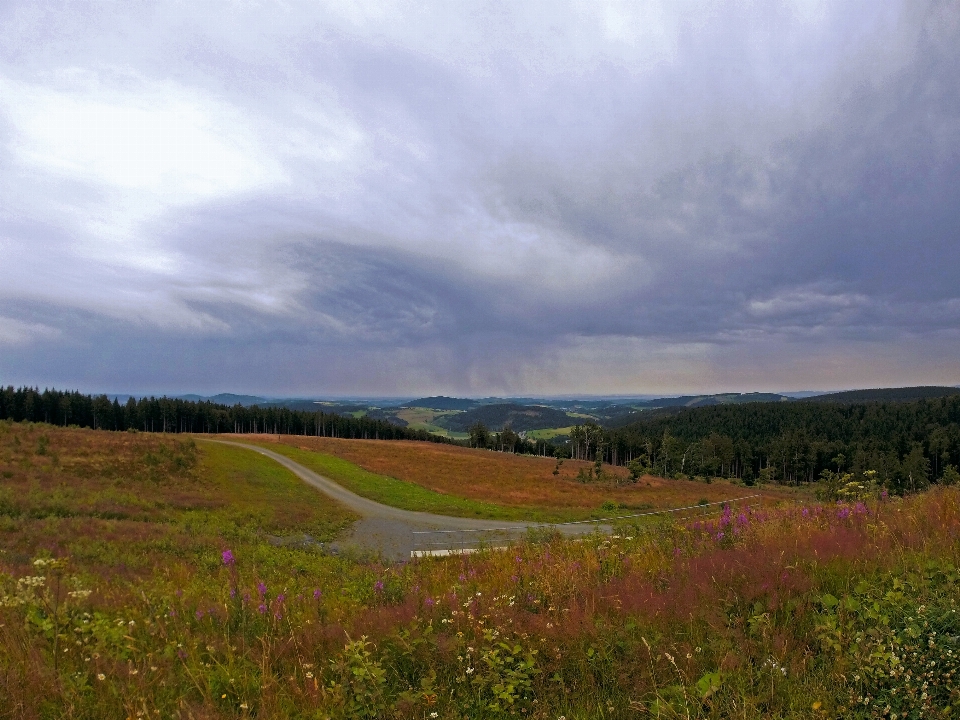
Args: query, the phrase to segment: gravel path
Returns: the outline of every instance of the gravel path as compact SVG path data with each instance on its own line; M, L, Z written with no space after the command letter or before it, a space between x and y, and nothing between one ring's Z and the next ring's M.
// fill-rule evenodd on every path
M355 522L346 536L334 543L334 547L344 550L351 546L361 551L381 552L384 557L395 559L409 558L412 551L427 549L438 550L447 548L474 547L481 542L488 544L499 544L522 535L530 528L554 528L565 535L574 536L589 534L598 529L602 532L610 532L610 527L590 522L574 524L551 525L542 523L487 520L447 516L401 509L379 503L356 494L327 478L280 454L262 447L233 441L217 441L222 443L255 451L281 464L307 483L360 515L361 519Z

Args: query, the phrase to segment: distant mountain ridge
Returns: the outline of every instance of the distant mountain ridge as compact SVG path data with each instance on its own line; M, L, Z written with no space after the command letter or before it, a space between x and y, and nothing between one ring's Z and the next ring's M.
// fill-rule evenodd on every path
M422 408L445 413L469 414L466 418L456 419L452 416L441 418L440 426L463 433L478 419L492 429L498 429L509 421L515 430L560 427L589 421L586 415L607 426L620 426L651 413L671 413L679 410L713 406L755 403L826 403L907 402L960 395L960 387L942 386L916 386L911 387L864 389L812 394L799 393L800 398L778 393L723 393L661 397L624 398L616 402L603 399L510 397L463 398L439 395L403 401L384 399L344 399L276 398L230 393L221 393L210 396L191 394L177 396L181 400L236 406L284 407L293 410L334 412L339 414L358 416L363 414L405 425L405 421L396 416L396 411L403 408ZM558 424L545 424L548 416ZM567 413L577 414L571 418Z
M195 394L190 394L177 396L178 399L186 400L194 402L210 402L223 405L233 406L238 404L244 406L265 405L270 402L265 398L257 396L233 394L231 393L221 393L213 396L203 396Z
M410 408L415 407L436 410L468 410L475 407L479 404L476 400L443 396L434 396L414 400L404 403L398 407Z
M813 396L798 401L801 402L849 402L853 403L883 401L881 402L907 402L927 399L947 397L960 394L960 388L947 386L913 386L915 387L869 389L845 391Z

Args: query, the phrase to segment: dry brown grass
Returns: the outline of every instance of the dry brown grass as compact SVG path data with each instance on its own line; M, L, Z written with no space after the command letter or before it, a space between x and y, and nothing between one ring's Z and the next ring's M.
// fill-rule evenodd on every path
M330 454L353 463L370 472L417 484L439 493L507 506L552 509L593 509L609 500L630 509L667 508L694 504L703 499L714 502L755 493L755 489L739 487L724 481L709 483L644 476L637 484L616 485L615 481L585 484L575 480L579 471L592 467L592 462L565 460L558 476L554 476L555 459L504 453L424 442L360 440L290 436L251 435L243 438L260 442L280 442L303 449ZM763 489L762 494L771 501L796 498L796 494L785 488ZM605 465L602 471L613 478L626 479L630 473L624 468Z

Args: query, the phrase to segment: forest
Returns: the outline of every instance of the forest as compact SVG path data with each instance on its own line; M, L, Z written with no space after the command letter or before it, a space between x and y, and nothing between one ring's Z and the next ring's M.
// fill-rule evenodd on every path
M107 430L171 433L260 433L326 436L344 438L396 440L400 439L443 442L450 441L422 430L414 430L379 419L352 416L322 411L310 411L279 407L244 406L239 404L231 406L205 401L195 401L176 398L130 398L123 404L104 395L94 396L49 389L42 391L34 388L9 386L0 390L0 420L40 422L66 426L71 425Z
M774 482L795 485L814 482L831 473L848 473L857 478L872 470L884 486L897 493L921 489L931 482L953 483L959 479L956 467L960 464L960 395L905 402L824 402L766 403L712 406L650 416L620 428L590 431L589 425L575 428L571 436L573 454L585 456L599 451L608 461L618 464L638 463L643 468L664 476L716 476L740 479L747 483Z

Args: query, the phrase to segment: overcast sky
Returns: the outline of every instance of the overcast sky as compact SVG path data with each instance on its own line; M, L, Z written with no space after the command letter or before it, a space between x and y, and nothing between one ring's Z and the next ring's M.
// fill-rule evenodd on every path
M960 3L878 0L547 2L34 2L0 2L0 382L115 392L243 392L280 395L659 393L815 389L960 383Z

